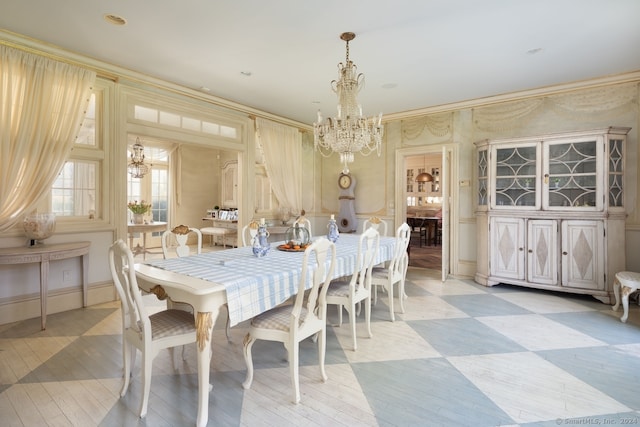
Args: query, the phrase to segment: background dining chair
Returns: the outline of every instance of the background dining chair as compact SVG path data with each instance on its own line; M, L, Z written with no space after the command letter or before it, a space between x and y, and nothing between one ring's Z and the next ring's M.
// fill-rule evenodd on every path
M164 258L166 259L170 257L174 254L179 257L191 255L191 247L187 244L190 235L195 235L197 239L195 250L198 255L202 252L202 235L199 229L191 228L184 225L180 225L170 230L166 230L161 236L161 244Z
M171 349L171 357L173 362L173 347L195 343L196 339L196 332L194 315L184 310L168 309L148 316L135 275L133 254L125 243L120 239L109 248L109 265L117 292L121 301L122 322L123 328L122 336L123 346L124 382L120 395L124 397L128 389L131 370L135 361L135 353L132 353L132 346L141 352L142 356L141 370L142 374L142 397L139 413L140 418L146 417L151 381L152 366L153 360L160 350L167 348Z
M367 228L372 227L376 229L380 234L382 236L387 236L387 223L378 217L373 216L363 222L363 227L362 231L364 232Z
M255 235L257 235L257 232L259 225L258 221L252 220L249 224L245 225L242 229L241 235L243 246L248 246L252 245L252 240Z
M327 378L325 367L326 335L326 302L325 298L329 283L334 271L336 255L335 245L322 236L305 250L302 262L302 271L297 293L293 305L281 305L257 316L252 319L249 331L244 340L244 355L247 366L247 374L242 386L246 389L250 388L253 378L252 346L257 339L282 342L287 350L293 393L293 400L296 404L300 402L299 379L299 342L309 337L318 336L318 357L322 380L326 382ZM305 293L307 281L307 274L311 274L311 289ZM314 268L313 273L308 273L309 262L313 262Z
M181 257L192 255L190 247L187 244L189 234L195 234L197 238L196 254L202 254L202 235L200 230L183 225L180 225L171 230L165 231L161 237L161 241L164 259L171 257L173 248L176 256ZM178 309L188 311L193 313L193 307L187 303L174 301L171 299L167 299L167 307L170 309ZM230 338L230 320L227 313L225 332L228 341ZM173 246L174 241L178 246ZM223 304L228 310L227 304Z
M404 304L405 292L404 287L406 275L408 267L408 256L407 251L411 234L411 228L407 223L403 223L398 228L396 232L396 239L393 258L389 262L387 267L377 267L373 268L371 283L373 290L374 305L377 301L377 287L380 286L387 292L389 300L388 304L391 321L395 321L394 310L394 284L398 283L398 296L401 312L404 313Z
M368 337L372 337L370 322L371 312L371 281L373 264L375 261L379 245L380 236L377 230L373 228L367 228L359 238L358 249L356 261L356 268L353 274L348 281L344 278L333 280L330 284L327 293L327 304L333 304L338 305L339 326L342 326L342 312L343 307L348 311L354 352L357 348L356 333L356 305L360 303L364 304L365 310L365 321Z

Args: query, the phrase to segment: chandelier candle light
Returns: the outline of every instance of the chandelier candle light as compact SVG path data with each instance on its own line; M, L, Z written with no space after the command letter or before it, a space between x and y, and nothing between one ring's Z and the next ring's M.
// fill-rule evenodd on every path
M357 67L349 58L349 42L355 38L355 34L351 32L344 32L340 37L346 44L346 63L338 63L339 79L331 82L332 90L338 95L337 117L328 118L324 120L320 111L318 111L318 120L314 125L314 146L323 156L327 157L335 152L340 154L340 160L343 165L343 173L349 173L348 164L354 162L354 153L360 152L364 157L375 151L380 157L383 132L381 123L382 113L375 117L363 117L361 105L357 103L356 96L364 84L364 77L363 73L357 74Z

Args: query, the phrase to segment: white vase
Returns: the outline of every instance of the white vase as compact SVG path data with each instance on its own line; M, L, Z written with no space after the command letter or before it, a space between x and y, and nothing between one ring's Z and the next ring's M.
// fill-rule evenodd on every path
M133 217L133 223L136 224L144 224L144 214L135 214L134 212Z

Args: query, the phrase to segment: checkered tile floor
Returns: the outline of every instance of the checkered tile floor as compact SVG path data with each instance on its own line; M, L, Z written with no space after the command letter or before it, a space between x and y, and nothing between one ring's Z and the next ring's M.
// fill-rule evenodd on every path
M232 328L232 342L227 342L221 325L214 330L209 426L301 425L390 426L481 426L512 425L531 426L640 424L640 309L633 303L628 324L619 322L620 313L589 297L547 292L501 285L488 289L467 280L438 280L439 272L410 268L407 287L406 311L390 323L384 294L373 309L373 339L365 338L360 316L358 350L352 352L348 327L328 326L327 369L328 383L321 383L315 345L309 340L301 344L300 381L302 401L298 406L290 403L291 389L285 351L280 344L258 341L254 347L255 376L251 390L244 390L241 384L246 374L241 345L246 325ZM197 387L195 347L187 347L185 362L178 358L174 366L167 350L155 358L148 416L143 421L136 417L141 391L138 360L131 387L125 398L119 398L122 371L119 304L111 303L47 316L47 331L39 331L39 318L0 327L0 421L2 426L186 426L195 424ZM335 309L331 310L331 323L338 322Z

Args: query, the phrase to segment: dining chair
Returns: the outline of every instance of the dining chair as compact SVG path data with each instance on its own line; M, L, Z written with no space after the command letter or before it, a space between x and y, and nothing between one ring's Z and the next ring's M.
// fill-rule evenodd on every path
M146 417L151 381L152 365L154 357L163 349L170 349L173 364L173 348L196 342L196 328L193 314L187 311L174 309L167 309L151 315L148 314L136 278L133 254L121 238L109 248L109 265L114 283L121 302L122 323L123 327L122 337L123 347L124 383L120 393L121 398L125 396L129 386L131 371L135 361L136 349L142 353L142 398L139 411L140 418Z
M373 216L363 222L363 233L367 228L371 227L375 228L379 232L381 236L387 236L387 223L379 218L380 217Z
M371 313L371 282L373 265L375 261L379 245L380 236L378 231L373 228L368 228L360 235L356 260L355 271L348 281L347 278L341 278L331 281L327 294L327 304L333 304L338 305L339 326L342 326L342 315L343 307L348 312L354 352L357 348L356 333L356 319L357 315L356 308L356 304L364 304L365 310L365 323L368 337L372 337L370 321Z
M257 234L257 232L259 225L258 221L252 220L249 224L245 225L242 229L241 235L243 244L243 246L248 246L252 245L252 241L253 237Z
M284 304L254 317L251 321L249 331L244 340L244 355L247 366L247 372L243 387L248 390L252 384L253 374L252 347L256 340L265 340L282 342L287 350L293 394L293 402L297 404L300 400L299 379L299 343L309 337L317 337L319 366L323 383L327 380L325 368L326 336L326 294L335 267L336 251L335 245L323 236L306 248L302 261L302 270L296 296L293 304ZM310 289L305 292L308 287L306 282L310 282ZM312 263L314 268L309 269Z
M164 259L170 258L173 251L177 257L182 257L192 255L191 250L187 243L189 235L194 234L197 236L196 254L202 254L202 235L200 230L183 225L179 225L171 230L164 231L161 237L161 243ZM193 307L187 303L175 301L171 299L167 299L167 307L170 309L178 309L188 311L193 313ZM227 339L230 340L230 320L228 314L227 316L225 331Z
M394 285L398 283L398 298L401 312L404 313L404 300L406 296L404 288L406 275L408 267L408 256L407 251L411 234L411 228L407 223L403 223L398 228L396 232L396 241L394 247L394 255L386 267L377 267L373 268L371 283L373 289L374 306L377 302L377 287L380 286L387 292L389 300L388 304L391 321L395 322L394 309Z
M191 250L188 244L189 235L195 235L197 239L196 249L196 253L199 254L202 252L202 234L199 229L189 227L184 225L180 225L170 230L166 230L161 236L161 244L164 258L166 259L170 257L174 254L179 257L191 255Z

